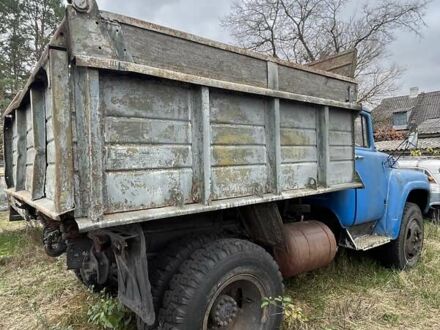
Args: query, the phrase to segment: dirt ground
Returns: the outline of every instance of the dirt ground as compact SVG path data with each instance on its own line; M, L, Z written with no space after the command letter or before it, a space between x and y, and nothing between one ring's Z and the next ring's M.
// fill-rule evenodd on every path
M293 298L294 312L286 319L284 329L440 329L440 226L426 222L425 227L426 232L425 247L422 261L416 268L403 272L399 272L383 268L368 254L362 254L341 250L335 261L327 268L299 276L286 282L286 294ZM0 219L0 329L98 329L87 322L89 307L98 301L99 296L86 290L70 271L65 270L65 261L63 257L55 259L46 256L41 248L40 237L41 231L22 222L11 223L7 222L7 213L1 212Z

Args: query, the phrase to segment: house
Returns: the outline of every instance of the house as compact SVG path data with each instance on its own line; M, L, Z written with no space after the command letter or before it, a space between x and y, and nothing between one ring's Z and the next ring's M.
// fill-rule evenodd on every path
M440 153L440 91L420 93L416 87L411 89L409 95L386 98L382 100L381 104L372 111L373 119L375 124L376 146L378 150L389 152L394 150L415 149L424 154ZM404 141L410 136L410 144ZM410 155L410 150L406 152Z

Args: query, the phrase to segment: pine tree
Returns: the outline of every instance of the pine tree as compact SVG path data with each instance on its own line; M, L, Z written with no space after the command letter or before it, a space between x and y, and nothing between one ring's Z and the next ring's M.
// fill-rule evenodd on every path
M64 12L63 0L0 0L0 110L4 111L16 93L22 89L33 67L39 59L52 34L62 19ZM2 134L0 134L0 149L3 143ZM0 128L2 132L2 119L0 119ZM0 160L4 154L0 151Z

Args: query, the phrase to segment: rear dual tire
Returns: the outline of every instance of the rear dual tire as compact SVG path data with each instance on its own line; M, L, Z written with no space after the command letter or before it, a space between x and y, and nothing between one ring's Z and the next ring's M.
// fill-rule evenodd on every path
M248 241L236 239L221 239L205 244L190 255L182 264L179 269L172 277L169 287L164 296L163 303L158 316L158 329L190 330L197 329L253 329L270 330L279 328L282 317L281 309L275 306L262 309L261 304L264 297L274 297L281 296L283 292L282 278L275 261L264 249Z

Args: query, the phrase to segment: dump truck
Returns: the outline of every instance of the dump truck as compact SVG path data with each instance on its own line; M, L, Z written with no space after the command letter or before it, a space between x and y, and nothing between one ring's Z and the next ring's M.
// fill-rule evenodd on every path
M357 85L354 79L340 74L353 70L348 63L341 65L334 59L303 66L124 16L99 10L95 0L73 0L66 6L66 14L24 87L4 112L5 179L11 220L39 220L43 225L42 245L50 256L66 255L67 268L74 271L83 283L97 290L108 288L116 291L121 302L136 314L139 329L276 329L280 326L282 306L273 304L261 309L263 299L283 296L283 278L330 264L340 246L356 250L383 249L380 254L385 263L402 269L414 265L419 258L423 242L422 213L429 203L429 185L423 173L394 168L392 158L375 150L370 115L357 102Z

